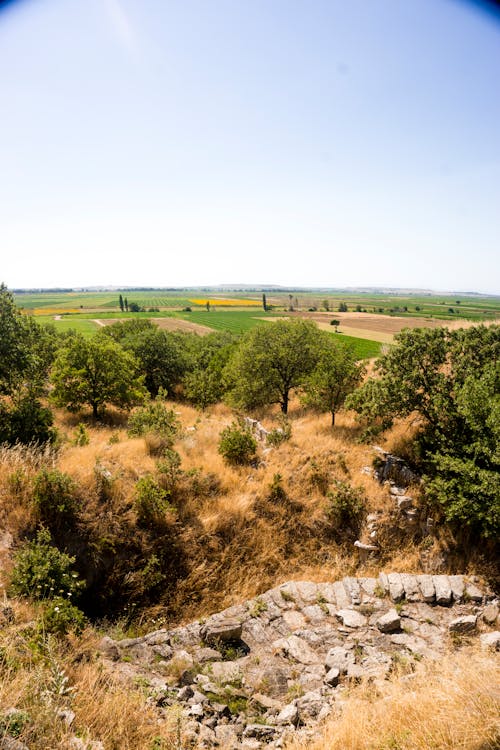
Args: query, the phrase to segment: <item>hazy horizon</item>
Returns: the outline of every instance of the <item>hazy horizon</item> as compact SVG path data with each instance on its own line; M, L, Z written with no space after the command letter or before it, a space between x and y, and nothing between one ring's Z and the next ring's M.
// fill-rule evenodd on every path
M376 2L329 0L215 0L211 4L198 0L90 0L84 4L62 0L19 0L0 4L0 64L2 72L2 117L0 121L0 223L1 275L10 288L153 286L178 288L228 285L232 279L276 278L284 288L393 288L500 294L498 259L500 244L500 16L490 4L463 0L382 0Z

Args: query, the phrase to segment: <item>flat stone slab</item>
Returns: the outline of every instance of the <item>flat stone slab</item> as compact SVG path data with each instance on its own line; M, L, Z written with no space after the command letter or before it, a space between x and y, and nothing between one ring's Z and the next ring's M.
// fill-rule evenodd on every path
M337 611L336 615L342 622L346 627L353 628L364 627L367 622L367 618L363 615L355 610L351 609L342 609Z
M236 620L227 619L221 620L210 620L201 627L200 634L203 640L209 644L216 645L221 642L233 641L241 639L242 631L242 624Z
M476 629L477 619L476 615L465 615L457 618L451 621L448 626L449 631L453 633L465 633L470 632Z

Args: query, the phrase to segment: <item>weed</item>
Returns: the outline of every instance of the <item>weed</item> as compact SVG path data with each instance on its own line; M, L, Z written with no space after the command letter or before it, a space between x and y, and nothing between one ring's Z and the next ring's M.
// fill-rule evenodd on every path
M249 608L249 610L251 617L257 617L268 610L268 606L266 602L265 602L259 597L257 597Z
M254 459L256 455L257 445L256 441L248 429L240 424L234 422L221 432L219 442L218 451L229 464L238 465L243 465L251 463Z

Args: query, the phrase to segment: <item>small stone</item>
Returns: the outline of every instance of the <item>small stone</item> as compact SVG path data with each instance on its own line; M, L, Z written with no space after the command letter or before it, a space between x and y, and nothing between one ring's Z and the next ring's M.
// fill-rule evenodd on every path
M500 631L492 631L494 632L485 633L480 636L481 647L484 649L500 650Z
M495 624L499 614L499 609L498 605L491 603L486 606L483 611L482 616L483 621L487 624L491 625Z
M290 703L281 710L276 719L277 724L291 724L295 726L298 724L299 719L299 715L297 707L294 703Z
M177 695L177 699L180 701L186 701L193 697L194 693L193 689L190 685L186 685L180 689Z
M254 693L251 699L252 703L265 710L280 710L281 706L280 702L267 695L259 693Z
M114 661L118 661L120 658L120 651L117 645L114 640L107 636L104 636L100 641L98 645L98 649L105 657Z
M198 663L202 664L213 661L221 661L222 657L221 653L215 649L207 647L198 649L195 653L195 658Z
M332 687L336 687L339 683L340 671L337 667L332 667L327 673L323 681L328 685Z
M276 732L276 728L273 726L262 724L250 724L245 727L243 733L243 737L253 737L259 739L264 739L264 740L272 738Z
M354 610L348 609L342 609L336 612L336 616L343 622L344 626L351 628L355 628L362 627L366 625L367 619L364 615Z
M402 511L403 510L407 510L413 507L413 498L409 496L405 495L396 496L397 504L398 509Z
M377 619L376 623L377 627L380 631L384 633L388 633L393 632L400 629L401 621L399 615L395 609L392 609Z
M341 647L335 647L330 649L325 660L325 665L327 669L337 668L341 674L346 674L349 664L354 663L354 654L350 651Z
M453 633L465 633L470 632L476 628L477 617L474 615L465 615L457 618L450 622L448 626L449 631Z
M57 717L65 723L69 728L73 723L76 716L74 712L70 709L62 709L57 711Z
M186 714L191 717L199 719L203 718L204 712L203 704L199 703L198 704L194 704L190 706L187 710Z

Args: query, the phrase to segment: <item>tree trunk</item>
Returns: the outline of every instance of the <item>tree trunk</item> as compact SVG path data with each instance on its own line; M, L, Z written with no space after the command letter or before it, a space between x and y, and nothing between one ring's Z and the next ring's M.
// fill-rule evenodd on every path
M331 418L331 426L334 427L335 425L335 413L333 410L331 413L332 420Z
M93 403L92 406L93 411L93 415L94 419L97 419L98 417L98 405L97 403Z
M281 403L281 409L282 413L286 415L288 411L289 396L287 391L287 393L283 395L283 399Z

